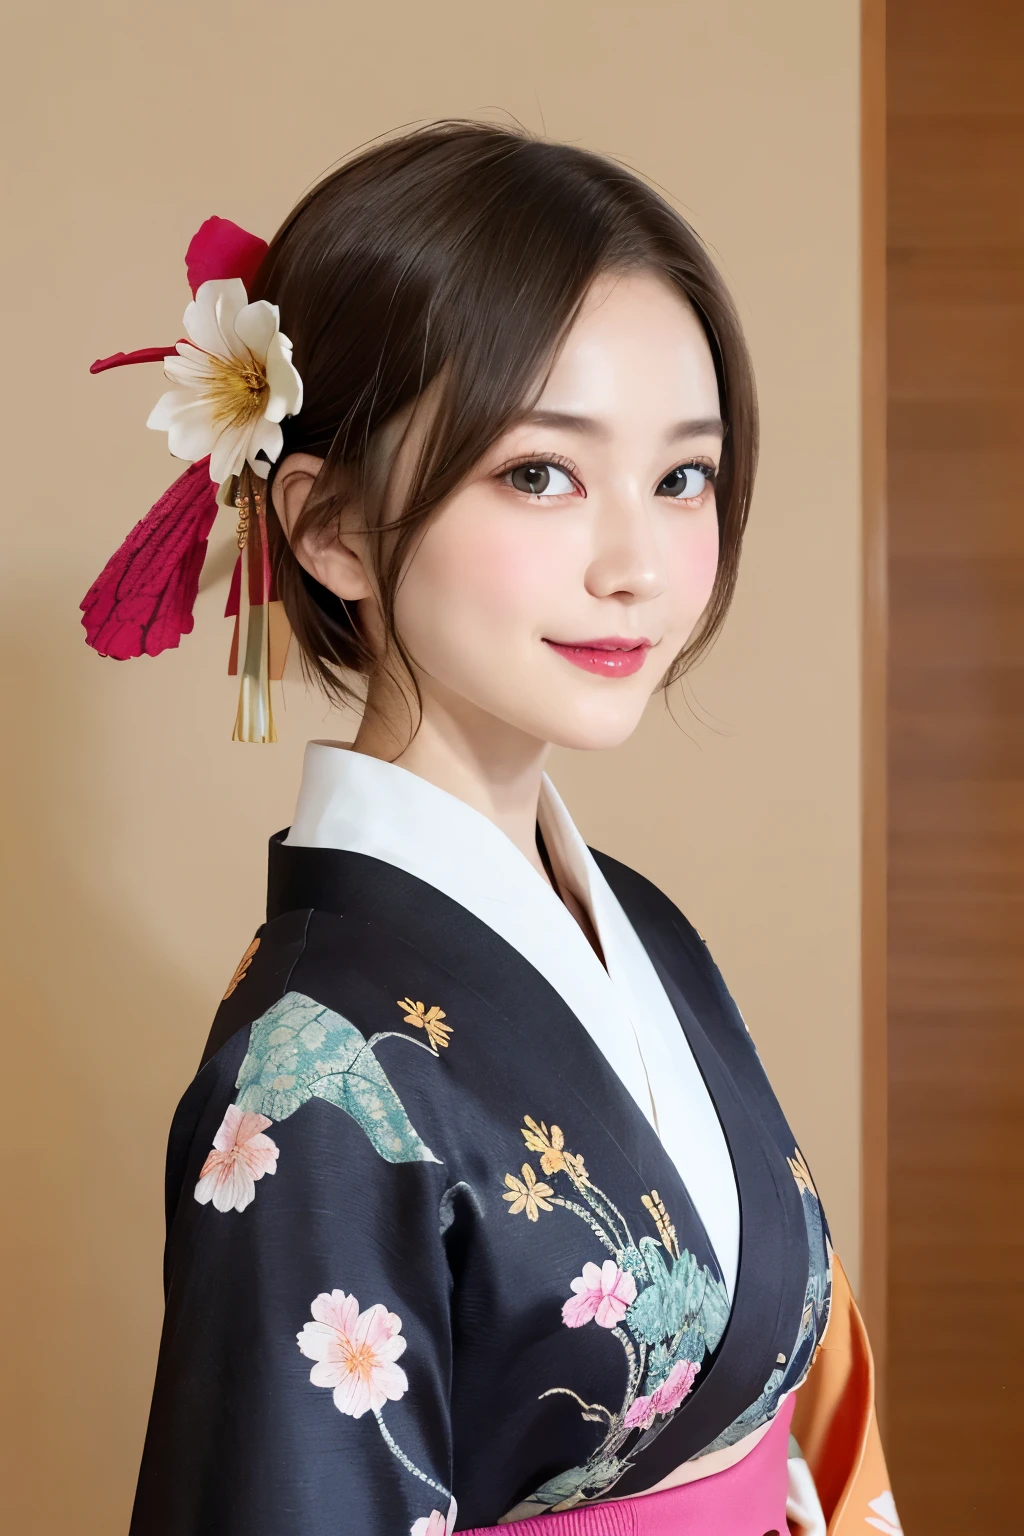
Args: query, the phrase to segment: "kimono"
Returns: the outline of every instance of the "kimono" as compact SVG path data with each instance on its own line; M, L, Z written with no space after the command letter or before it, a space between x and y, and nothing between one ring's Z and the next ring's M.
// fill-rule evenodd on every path
M165 1320L131 1535L435 1536L567 1513L653 1504L684 1463L717 1468L765 1435L819 1357L837 1295L843 1344L804 1419L806 1531L826 1529L813 1487L825 1472L829 1513L855 1509L855 1528L899 1532L876 1443L867 1352L809 1168L776 1100L744 1022L702 937L664 894L637 872L585 845L546 775L538 815L538 848L592 916L601 956L540 874L488 818L406 770L326 743L310 743L293 827L270 838L267 916L243 955L215 1017L199 1069L173 1116L166 1163Z

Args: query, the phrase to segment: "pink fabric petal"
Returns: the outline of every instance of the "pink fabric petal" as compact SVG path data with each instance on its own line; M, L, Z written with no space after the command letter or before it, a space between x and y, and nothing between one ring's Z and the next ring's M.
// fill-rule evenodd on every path
M209 1155L203 1165L203 1170L195 1188L194 1195L198 1203L205 1204L211 1202L220 1174L220 1163L212 1163Z
M601 1280L602 1295L597 1305L595 1317L599 1326L612 1328L618 1325L636 1296L636 1283L631 1275L617 1267L613 1260L608 1259L602 1267Z
M602 1287L602 1270L595 1262L586 1262L582 1270L582 1281L588 1291L600 1291ZM572 1286L574 1290L578 1289L578 1285L575 1280ZM615 1268L613 1261L609 1260L613 1268Z
M385 1340L377 1347L376 1352L379 1358L386 1361L395 1361L405 1352L408 1341L403 1335L397 1334Z
M315 1321L306 1323L297 1336L298 1343L301 1351L307 1358L323 1362L331 1358L331 1351L336 1350L337 1338L336 1331L327 1324Z
M598 1295L591 1291L585 1291L581 1294L570 1298L564 1303L562 1310L562 1320L565 1325L573 1328L583 1326L594 1318L598 1304Z
M332 1391L344 1381L346 1374L344 1367L338 1359L333 1359L317 1361L310 1371L310 1380L312 1384Z
M439 1511L433 1510L429 1516L416 1520L411 1527L410 1536L447 1536L447 1526L445 1518Z
M595 1311L595 1320L599 1326L610 1329L616 1327L623 1320L629 1304L617 1296L605 1296L599 1302Z
M252 1201L255 1194L254 1182L250 1174L233 1154L213 1151L208 1155L195 1190L195 1197L199 1203L206 1203L211 1200L217 1210L225 1213L232 1210L243 1211Z
M385 1362L374 1366L370 1378L370 1401L374 1411L378 1411L386 1401L399 1401L408 1389L408 1379L403 1369L395 1363Z
M217 513L216 488L209 476L209 460L202 459L186 470L138 523L98 576L80 605L88 644L102 655L123 659L144 654L153 655L179 644L181 636L193 631L193 610L209 534Z
M624 1424L625 1428L648 1427L655 1417L655 1410L650 1396L636 1398L625 1415Z
M213 1139L213 1147L219 1151L225 1152L233 1148L238 1138L238 1131L244 1119L244 1113L236 1105L232 1104L227 1107L224 1118Z
M311 1314L317 1321L330 1325L346 1335L351 1335L358 1320L359 1312L357 1299L353 1296L336 1289L331 1294L321 1293L311 1305Z
M696 1375L700 1368L695 1362L679 1361L673 1366L665 1382L652 1394L652 1402L657 1412L664 1414L674 1412L690 1392Z
M362 1343L376 1352L384 1346L392 1341L392 1336L398 1333L401 1327L401 1322L397 1315L388 1311L382 1304L377 1303L361 1314L353 1335L358 1343Z
M239 277L248 291L252 285L259 267L268 249L267 243L229 220L214 215L203 223L190 242L185 257L188 282L194 294L203 282L213 278Z
M438 1510L432 1510L429 1516L418 1519L411 1527L410 1536L450 1536L454 1529L457 1512L457 1504L453 1495L450 1502L447 1517L443 1516Z
M341 1412L356 1418L360 1417L371 1408L371 1393L369 1383L363 1378L350 1371L334 1390L333 1397L335 1407Z
M274 1175L276 1168L280 1150L272 1139L263 1135L252 1138L240 1146L237 1153L256 1181L266 1174Z
M236 1144L242 1144L259 1139L264 1141L269 1139L261 1135L273 1122L267 1117L256 1112L244 1111L241 1116L236 1135Z

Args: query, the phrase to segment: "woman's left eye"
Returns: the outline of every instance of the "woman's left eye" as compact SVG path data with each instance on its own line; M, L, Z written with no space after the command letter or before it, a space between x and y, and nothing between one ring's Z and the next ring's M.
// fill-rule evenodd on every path
M504 477L515 490L539 497L547 497L571 493L577 488L567 471L548 461L522 462L505 473Z
M659 485L657 494L663 494L673 499L690 500L700 498L707 486L714 481L714 471L711 466L698 463L690 463L679 466L670 472Z

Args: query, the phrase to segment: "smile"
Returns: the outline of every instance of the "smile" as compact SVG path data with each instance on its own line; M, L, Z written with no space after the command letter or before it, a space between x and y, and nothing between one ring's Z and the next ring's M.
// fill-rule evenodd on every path
M574 665L586 671L611 677L628 676L636 673L642 666L652 643L645 637L631 639L620 637L610 637L575 643L563 643L545 640L548 646Z

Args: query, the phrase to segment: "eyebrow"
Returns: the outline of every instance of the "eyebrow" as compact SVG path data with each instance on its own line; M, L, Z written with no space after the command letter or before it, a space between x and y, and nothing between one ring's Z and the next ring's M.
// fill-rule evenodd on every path
M518 424L558 427L605 439L610 435L607 427L595 418L551 410L535 410L521 418ZM666 441L670 443L682 439L701 436L716 436L724 439L725 426L719 417L709 417L678 422L666 432Z

